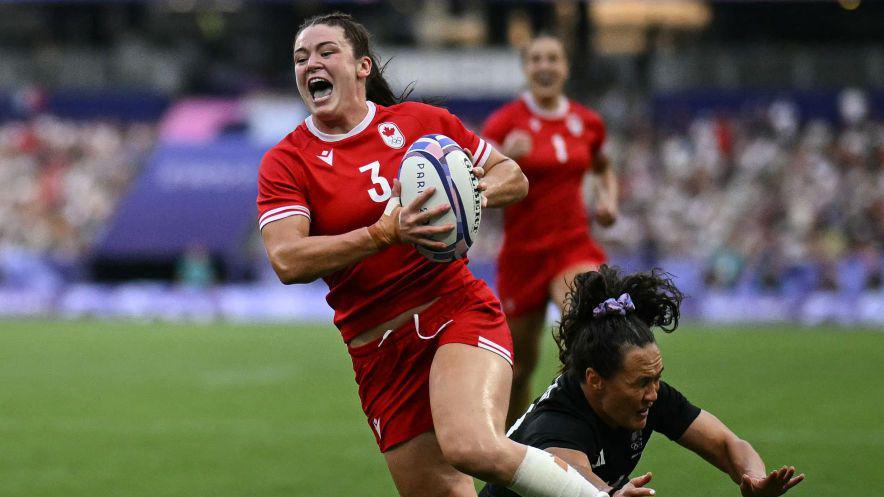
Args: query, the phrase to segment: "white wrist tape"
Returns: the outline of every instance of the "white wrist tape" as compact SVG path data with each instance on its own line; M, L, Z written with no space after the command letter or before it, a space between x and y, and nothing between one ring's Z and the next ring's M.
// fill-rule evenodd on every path
M532 447L527 447L526 455L516 472L515 476L510 488L523 497L608 497L606 493L602 492L585 479L574 469L545 451Z
M401 206L400 197L391 197L387 203L384 211L384 215L388 216L392 214L395 209L396 208Z

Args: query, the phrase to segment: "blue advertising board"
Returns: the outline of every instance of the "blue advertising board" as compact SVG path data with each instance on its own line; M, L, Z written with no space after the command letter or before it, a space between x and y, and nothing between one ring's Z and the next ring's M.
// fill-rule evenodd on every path
M120 204L114 217L96 247L95 256L120 260L159 257L175 257L189 247L198 246L225 257L234 257L243 252L245 240L257 229L256 219L257 171L264 149L241 139L225 139L206 144L159 144L142 172Z

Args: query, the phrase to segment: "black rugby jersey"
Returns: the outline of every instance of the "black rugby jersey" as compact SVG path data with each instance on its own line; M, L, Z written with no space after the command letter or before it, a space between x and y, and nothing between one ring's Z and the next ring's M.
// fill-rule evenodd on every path
M700 413L700 409L693 405L676 389L661 381L657 400L650 408L646 425L641 431L631 431L625 428L612 428L604 423L591 408L578 382L563 375L558 378L529 408L525 415L510 429L508 435L512 440L541 449L555 447L580 451L587 455L594 474L617 490L628 482L630 473L634 470L653 431L662 433L672 440L678 440ZM515 492L500 486L489 484L480 492L480 497L518 497Z

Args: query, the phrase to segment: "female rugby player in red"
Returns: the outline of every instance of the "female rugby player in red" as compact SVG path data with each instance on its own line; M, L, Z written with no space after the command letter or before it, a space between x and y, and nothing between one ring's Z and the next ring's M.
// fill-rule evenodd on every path
M504 210L504 240L498 260L498 290L513 338L515 358L513 385L507 423L507 427L525 410L531 397L530 379L537 362L540 335L545 321L547 304L551 298L561 309L570 283L577 274L598 268L606 259L605 253L589 236L589 223L581 196L583 178L589 169L600 179L594 219L603 226L610 226L616 220L618 189L615 175L600 150L605 138L605 126L598 115L564 96L563 91L569 70L563 45L557 38L542 36L533 40L523 51L523 68L529 89L521 97L498 110L487 119L482 135L497 144L503 154L517 160L531 184L531 190L524 200Z
M488 207L502 207L524 198L528 184L518 165L489 146L444 109L412 102L399 103L380 73L369 47L367 30L347 15L335 14L310 19L300 27L293 46L297 89L312 115L264 156L259 173L259 225L270 262L283 283L299 283L324 278L330 289L327 299L351 355L363 409L401 496L476 496L470 475L510 488L525 497L580 496L604 495L562 461L542 451L513 442L504 435L504 423L511 381L511 340L500 305L484 283L474 278L462 260L440 265L420 256L411 244L442 248L429 236L454 228L425 226L425 222L447 210L446 206L423 213L419 208L433 191L429 190L407 206L399 206L396 174L407 145L428 132L447 135L472 154Z

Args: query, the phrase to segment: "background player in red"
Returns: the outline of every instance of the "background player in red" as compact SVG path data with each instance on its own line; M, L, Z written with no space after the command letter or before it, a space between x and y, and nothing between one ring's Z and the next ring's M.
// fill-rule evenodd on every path
M488 207L502 207L525 197L528 184L516 163L497 152L443 109L413 102L399 103L380 73L364 28L343 13L310 19L300 28L293 47L298 90L312 115L264 156L259 173L259 224L270 261L283 283L310 282L322 276L330 288L327 298L351 356L363 408L401 496L476 496L472 481L465 473L512 489L524 497L598 496L600 492L569 466L545 452L510 441L503 432L512 374L511 340L499 303L484 283L474 278L461 260L439 265L420 256L411 244L442 248L428 236L454 228L425 225L448 206L423 213L420 208L432 189L405 207L399 206L396 174L407 145L426 133L444 133L473 154Z
M563 45L557 38L542 36L533 40L523 51L523 67L529 90L489 116L482 135L497 144L502 153L518 161L531 185L530 193L523 201L506 208L504 215L504 241L498 260L498 290L514 341L515 362L512 394L507 422L507 427L525 410L531 397L530 379L537 362L540 335L545 321L547 303L551 300L562 307L569 284L577 274L598 268L606 259L605 253L589 236L589 222L582 198L583 176L591 170L599 179L594 219L605 227L616 221L618 189L615 175L601 149L605 136L605 126L597 114L564 96L563 91L569 70Z

